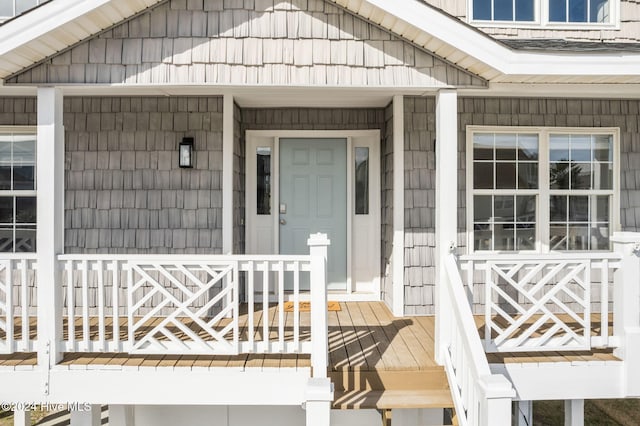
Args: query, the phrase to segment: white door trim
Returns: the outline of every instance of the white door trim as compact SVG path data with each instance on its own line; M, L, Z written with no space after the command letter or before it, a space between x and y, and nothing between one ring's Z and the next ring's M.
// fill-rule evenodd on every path
M279 252L279 163L279 142L281 138L325 138L346 139L347 148L347 291L331 294L332 300L380 300L380 253L381 231L380 160L380 130L246 130L246 174L245 203L246 247L247 253L261 253L258 247L260 242L264 252L264 233L261 238L257 234L258 222L261 218L255 213L256 209L255 188L257 183L255 155L252 155L258 147L270 147L272 151L271 218L266 220L270 220L271 225L270 246L273 254ZM370 151L370 163L369 178L370 182L369 203L369 219L373 225L371 231L372 238L377 242L370 251L371 263L378 272L369 286L360 285L353 279L355 274L353 252L361 252L360 247L355 247L359 241L353 238L355 216L353 207L354 159L353 151L356 146L368 147Z

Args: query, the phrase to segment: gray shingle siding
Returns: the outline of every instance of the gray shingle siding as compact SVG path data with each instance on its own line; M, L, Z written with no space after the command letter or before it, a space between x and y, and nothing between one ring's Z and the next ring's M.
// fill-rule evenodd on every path
M64 104L64 122L66 133L65 174L65 253L221 253L222 230L222 97L183 97L87 98L66 98ZM177 146L184 136L195 137L195 166L191 169L179 169Z
M127 21L118 24L100 34L7 79L7 84L68 83L101 84L107 83L130 84L200 83L262 85L389 86L440 87L450 85L485 86L486 82L473 74L451 65L414 45L324 0L281 2L240 2L236 5L229 2L197 2L192 5L180 0L171 0Z
M381 245L381 284L382 298L388 306L393 306L392 260L393 240L393 127L393 103L390 103L385 109L385 126L380 150L381 156L381 236L382 240Z
M405 180L404 185L405 193L404 220L405 234L404 261L405 265L404 272L405 311L406 315L434 314L435 258L435 144L435 98L407 97L404 102L404 148Z

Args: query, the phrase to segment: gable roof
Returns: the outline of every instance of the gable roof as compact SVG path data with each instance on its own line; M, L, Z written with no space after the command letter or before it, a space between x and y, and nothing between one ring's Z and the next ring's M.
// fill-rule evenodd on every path
M238 9L223 9L220 1L217 8L201 8L175 0L171 0L74 46L8 78L6 84L72 84L187 85L191 84L285 86L374 87L417 88L421 89L445 87L486 87L486 81L445 61L386 30L323 0L294 3L296 7L273 6L263 7L258 3Z
M344 8L464 69L489 81L498 82L589 83L640 83L640 54L636 51L583 52L518 50L492 38L467 24L419 0L323 0ZM54 0L0 27L0 78L5 78L81 41L119 22L130 18L146 8L159 4L161 0ZM205 0L204 5L221 4L223 0Z

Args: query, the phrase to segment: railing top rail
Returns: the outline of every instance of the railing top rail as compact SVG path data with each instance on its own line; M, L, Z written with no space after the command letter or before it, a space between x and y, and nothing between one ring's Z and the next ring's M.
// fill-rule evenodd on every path
M24 260L22 259L31 260L36 260L37 258L37 253L1 253L0 256L0 261L5 260Z
M452 308L461 332L465 338L463 341L472 361L472 368L477 378L487 375L491 375L490 369L473 317L472 313L467 301L462 280L460 276L454 255L450 255L446 258L445 263L450 282L449 291L452 298Z
M510 253L506 254L486 253L478 253L462 255L459 256L460 261L537 261L573 261L596 260L621 260L621 254L614 252L578 252L574 253L558 252L552 253L530 253L522 254Z
M85 260L92 261L101 260L108 261L110 260L152 262L225 262L233 261L242 262L252 261L257 262L272 262L279 261L290 262L297 261L308 262L312 259L310 255L214 255L192 254L178 254L174 255L160 254L161 255L149 254L132 255L124 254L64 254L57 257L58 261L81 261Z

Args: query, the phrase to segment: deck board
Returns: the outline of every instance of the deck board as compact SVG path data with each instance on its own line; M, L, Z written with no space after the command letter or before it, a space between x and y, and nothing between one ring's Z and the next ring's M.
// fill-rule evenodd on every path
M335 408L369 408L451 406L451 401L445 371L434 361L435 320L433 316L395 318L383 302L342 302L340 311L328 311L329 375L336 386ZM253 353L234 355L154 355L118 353L66 353L60 367L79 369L87 368L96 369L210 369L229 368L243 371L247 369L309 369L311 364L309 354L275 354ZM618 361L611 350L595 350L587 352L560 352L488 353L487 358L491 364L540 363L552 362L579 363ZM255 303L254 328L250 331L246 304L241 306L238 327L240 339L246 341L251 332L258 351L263 341L263 322L268 321L270 342L278 342L278 306L272 303L264 313L262 303ZM36 353L15 353L8 355L0 355L0 368L35 367L37 360ZM299 312L300 341L308 341L310 334L310 312ZM293 342L294 312L285 312L284 342ZM98 341L100 327L96 319L91 317L89 340ZM77 316L74 321L76 342L84 340L82 318ZM163 320L158 318L152 318L138 329L137 335L147 332ZM123 342L128 338L127 318L119 317L120 337ZM105 319L105 338L112 339L112 316ZM36 317L31 317L29 334L36 338ZM484 331L484 316L474 318L481 335ZM19 318L16 322L16 340L20 339L21 328ZM214 326L219 329L231 320L226 318ZM64 321L64 336L68 336L68 323ZM193 322L184 323L195 331ZM598 318L594 317L592 323L598 326ZM187 338L175 328L176 335ZM600 332L594 328L593 334Z

